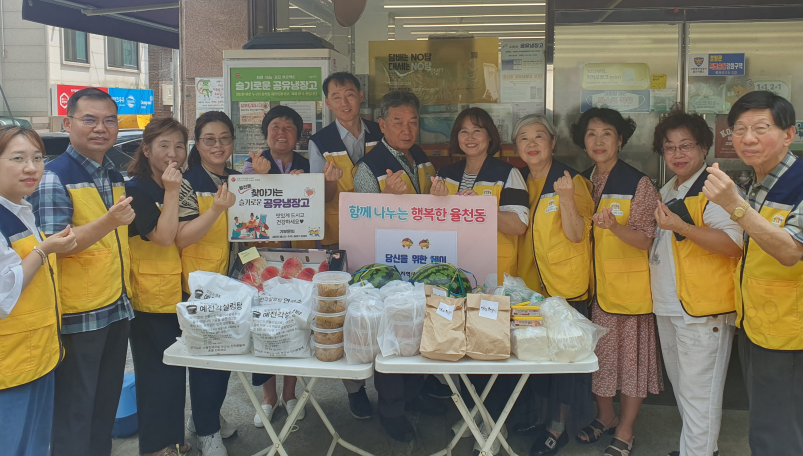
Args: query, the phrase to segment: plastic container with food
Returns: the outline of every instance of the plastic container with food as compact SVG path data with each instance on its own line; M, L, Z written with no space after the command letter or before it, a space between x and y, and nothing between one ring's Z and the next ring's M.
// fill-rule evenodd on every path
M351 280L351 276L349 273L341 271L326 271L314 275L312 280L315 286L315 290L318 296L325 297L345 296L347 294L349 281Z
M322 329L335 329L342 328L345 322L346 315L346 311L335 313L323 313L315 311L311 311L315 318L315 326Z
M328 362L336 361L344 357L345 352L343 342L335 344L319 344L313 340L311 343L313 347L316 358L321 361Z
M511 327L515 328L522 327L537 327L542 326L543 322L543 318L536 316L517 316L512 318Z
M346 311L348 298L350 293L340 296L335 296L329 297L321 296L314 292L313 297L314 304L312 310L322 313L337 313Z
M314 341L320 344L337 344L344 341L344 337L343 328L326 329L317 327L313 322L311 328L313 333Z
M540 306L533 305L529 302L524 302L519 304L511 306L511 317L522 316L540 316Z

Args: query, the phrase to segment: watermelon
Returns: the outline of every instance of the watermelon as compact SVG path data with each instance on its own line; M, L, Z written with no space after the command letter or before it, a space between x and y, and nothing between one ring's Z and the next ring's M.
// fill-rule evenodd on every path
M402 280L401 274L395 266L378 263L374 263L361 268L353 274L350 284L359 283L357 282L365 281L372 284L376 289L380 288L392 280Z
M411 282L418 282L434 286L438 286L445 289L452 295L464 297L472 291L472 286L466 273L452 264L444 263L432 263L420 267L413 272L410 279Z

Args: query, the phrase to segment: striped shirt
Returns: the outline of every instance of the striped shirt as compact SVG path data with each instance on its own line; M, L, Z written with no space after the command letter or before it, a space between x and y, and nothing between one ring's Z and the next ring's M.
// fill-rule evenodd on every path
M360 162L354 177L354 182L355 192L360 193L381 193L381 189L378 180L369 167L365 162ZM401 165L403 169L408 176L416 192L420 194L420 187L416 171L411 165L404 153L398 151L389 145L383 137L382 142Z
M779 164L759 183L755 181L755 175L748 191L748 201L755 211L760 211L769 192L782 176L798 158L789 151ZM798 203L793 209L787 218L783 229L787 231L797 242L803 244L803 204ZM748 238L748 233L744 232L745 240Z
M72 223L73 209L72 201L57 175L51 171L45 170L38 189L26 199L32 206L38 227L48 236L60 232ZM61 334L75 334L100 329L120 320L134 318L133 309L127 296L124 291L118 300L100 309L76 314L63 314ZM90 174L107 209L115 203L109 173L115 169L114 164L108 156L104 156L103 163L99 164L76 151L71 145L65 152L75 159Z

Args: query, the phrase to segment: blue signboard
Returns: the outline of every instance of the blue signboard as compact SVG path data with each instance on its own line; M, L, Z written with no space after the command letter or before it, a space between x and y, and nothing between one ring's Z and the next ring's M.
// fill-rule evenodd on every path
M691 55L689 65L689 76L734 76L745 75L745 53L721 53L713 54L705 54Z
M109 88L109 94L118 105L118 114L125 115L141 115L154 114L154 94L152 90L113 88Z

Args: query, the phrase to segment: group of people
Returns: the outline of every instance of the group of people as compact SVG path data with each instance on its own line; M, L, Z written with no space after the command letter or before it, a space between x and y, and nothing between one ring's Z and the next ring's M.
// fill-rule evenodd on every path
M716 456L724 385L734 334L739 333L739 347L750 404L749 443L754 454L803 454L803 398L797 384L803 373L800 288L803 284L803 163L788 150L795 134L795 114L790 102L769 92L749 92L733 105L728 118L737 155L757 173L746 197L717 164L705 164L714 137L703 116L674 109L655 127L653 148L675 175L658 193L647 176L618 157L637 127L615 109L591 108L571 126L571 139L595 164L583 174L555 159L556 129L549 119L536 113L520 118L513 130L514 149L526 166L519 169L493 156L501 150L500 135L490 115L479 107L461 111L450 134L449 152L466 158L436 171L417 142L420 102L411 92L393 91L381 98L378 124L359 117L363 95L358 79L348 73L333 73L323 82L324 100L337 119L310 138L308 159L294 151L304 128L300 115L287 106L276 106L265 115L261 128L268 147L250 154L242 173L271 174L323 173L326 203L324 247L337 248L339 192L494 196L498 201L497 273L517 276L545 296L564 296L577 311L609 330L596 347L600 370L591 375L532 375L528 389L541 405L537 418L513 424L513 431L533 436L532 456L554 455L569 442L569 428L576 429L575 441L587 444L613 433L605 456L628 456L634 448L633 426L644 398L663 390L661 358L673 387L683 423L677 456ZM146 127L125 181L106 154L118 136L117 105L106 92L84 88L69 99L64 126L70 137L69 149L46 165L42 140L30 128L8 127L0 129L0 410L11 419L0 428L0 447L12 455L108 455L129 340L136 374L140 453L167 456L186 453L184 411L188 369L162 364L162 353L181 335L175 304L188 298L188 275L195 271L228 272L230 257L226 211L236 200L227 187L235 130L230 118L222 112L206 112L195 121L195 146L187 153L189 131L173 118L156 118ZM435 376L374 374L380 425L397 441L410 441L415 437L405 411L443 416L447 405L424 396L449 397ZM185 428L197 434L201 454L226 456L223 441L237 430L220 415L231 373L190 368L188 381L192 412ZM253 384L263 388L266 417L282 405L290 412L297 406L294 377L285 377L281 400L273 376L253 375ZM374 414L363 383L344 380L352 416L364 420ZM499 381L488 398L489 411L498 418L509 382ZM315 242L269 243L273 247L316 248ZM612 402L618 391L621 405L618 416Z

